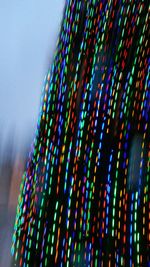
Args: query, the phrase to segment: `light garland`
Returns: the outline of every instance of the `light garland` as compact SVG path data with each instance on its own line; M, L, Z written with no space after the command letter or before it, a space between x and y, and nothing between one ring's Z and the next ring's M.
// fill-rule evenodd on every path
M148 1L121 1L67 0L64 17L53 65L46 75L41 102L41 106L35 140L22 181L17 211L12 249L15 260L19 267L40 266L85 266L89 267L104 266L128 266L133 267L150 266L150 144L150 112L149 65L148 26L149 20Z

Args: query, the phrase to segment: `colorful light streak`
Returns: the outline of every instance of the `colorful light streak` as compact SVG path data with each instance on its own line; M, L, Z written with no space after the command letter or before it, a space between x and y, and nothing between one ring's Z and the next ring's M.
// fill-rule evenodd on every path
M64 16L53 64L46 76L42 95L40 112L35 139L28 161L27 168L23 176L18 204L12 249L16 264L21 267L45 266L98 266L128 266L133 267L150 266L150 109L149 64L148 25L150 19L148 1L119 0L111 1L95 1L67 0Z

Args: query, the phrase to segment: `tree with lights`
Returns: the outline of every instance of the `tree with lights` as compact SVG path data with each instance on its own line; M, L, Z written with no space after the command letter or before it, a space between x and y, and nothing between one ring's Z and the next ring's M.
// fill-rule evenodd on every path
M149 66L148 25L149 17L147 1L133 1L117 0L113 1L79 0L67 0L61 29L53 63L45 78L45 85L42 97L41 107L34 144L29 156L27 167L22 179L13 238L12 252L17 266L88 266L149 266L150 262L150 155L150 109Z

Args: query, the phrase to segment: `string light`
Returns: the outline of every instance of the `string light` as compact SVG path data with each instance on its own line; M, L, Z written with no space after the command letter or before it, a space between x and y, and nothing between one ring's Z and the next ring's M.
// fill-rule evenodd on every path
M13 238L12 253L19 267L32 266L94 266L150 266L150 140L150 115L149 62L148 31L149 17L147 1L124 1L67 0L64 12L64 16L53 64L45 77L37 129L32 149L29 156L27 167L22 179Z

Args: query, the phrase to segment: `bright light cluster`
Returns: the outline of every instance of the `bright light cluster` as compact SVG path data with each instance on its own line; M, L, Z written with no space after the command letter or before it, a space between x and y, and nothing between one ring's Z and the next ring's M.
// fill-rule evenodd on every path
M150 266L150 110L149 63L148 26L149 22L148 1L118 0L103 1L95 0L67 0L64 12L64 17L53 64L46 77L41 104L41 108L35 140L22 181L17 211L12 250L15 260L20 267L47 266L69 267L76 266L96 267L119 266L133 267Z

